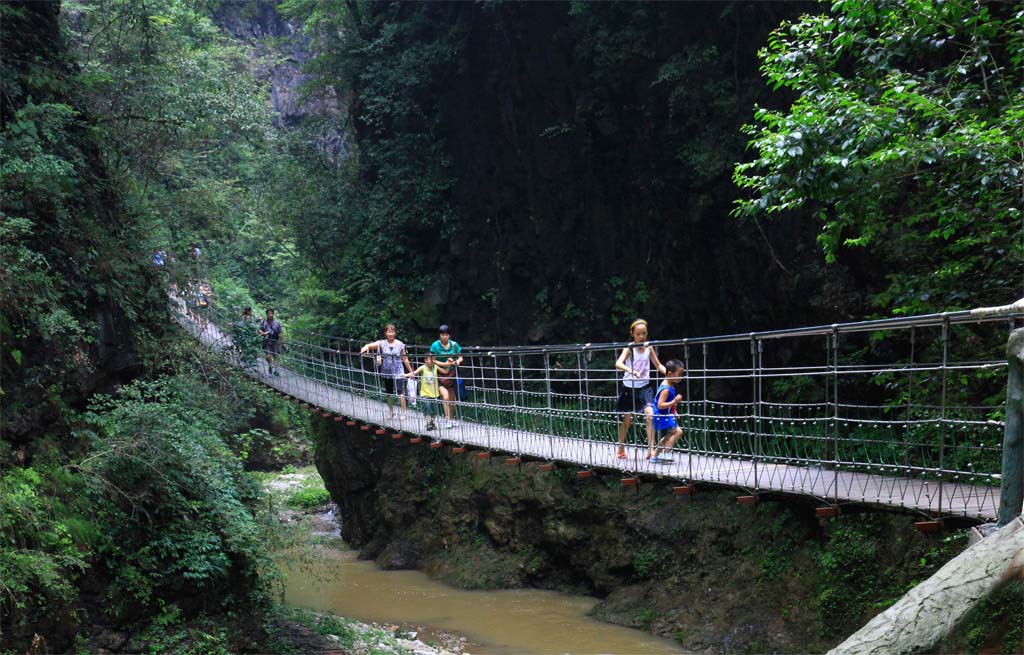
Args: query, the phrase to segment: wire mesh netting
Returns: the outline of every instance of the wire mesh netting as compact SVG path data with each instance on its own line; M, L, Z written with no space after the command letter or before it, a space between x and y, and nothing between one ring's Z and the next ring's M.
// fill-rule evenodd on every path
M360 353L361 341L304 332L288 331L276 375L271 375L255 325L212 307L201 312L186 299L172 297L173 312L187 329L249 374L282 391L329 411L405 433L430 434L429 423L445 441L579 465L723 484L747 489L806 494L834 503L851 501L903 506L930 513L992 518L997 510L1005 400L1007 315L976 317L966 312L771 332L630 344L593 344L462 349L463 363L452 370L459 383L441 391L437 424L424 415L424 400L404 376L387 385L376 353ZM680 429L678 442L663 452L657 448L668 432L659 433L652 424L658 408L632 399L644 392L624 387L616 359L648 356L652 350L661 364L675 358L685 365L675 389L683 397L670 416ZM405 350L411 370L422 365L427 348L409 344ZM652 365L651 391L665 380ZM621 395L626 394L630 411L622 412Z

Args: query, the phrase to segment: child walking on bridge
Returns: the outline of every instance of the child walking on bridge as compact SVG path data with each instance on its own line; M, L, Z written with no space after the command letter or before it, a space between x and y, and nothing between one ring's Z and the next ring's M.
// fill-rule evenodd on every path
M624 373L616 408L622 416L618 431L619 445L616 456L620 459L626 459L625 445L626 435L632 423L633 414L645 414L649 448L654 448L654 434L653 419L654 392L650 376L652 363L659 373L665 374L666 369L659 360L654 348L646 344L648 336L648 325L644 319L637 319L630 325L630 334L634 344L623 349L615 364L616 368Z
M439 364L433 354L427 353L424 357L424 363L415 370L405 374L406 379L420 375L420 404L426 420L426 430L432 430L436 429L435 417L440 414L440 390L439 379L441 373L447 373L450 368L446 365Z
M672 459L661 455L663 451L673 448L682 436L682 429L678 425L675 417L677 405L684 400L682 395L677 392L675 387L681 379L685 371L682 362L676 359L666 362L666 380L658 387L656 399L657 412L653 420L655 428L661 438L656 447L652 445L646 458L652 463L658 464L665 463L671 463Z

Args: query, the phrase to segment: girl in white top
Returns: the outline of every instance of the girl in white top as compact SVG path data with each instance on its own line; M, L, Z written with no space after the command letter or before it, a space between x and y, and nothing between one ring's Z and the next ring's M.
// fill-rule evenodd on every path
M413 371L406 352L405 344L396 338L397 334L396 326L392 323L385 326L385 339L365 344L360 350L360 354L378 350L377 364L380 368L380 373L389 409L389 419L394 417L393 397L398 394L401 411L400 418L405 419L406 403L402 385L404 373Z
M653 448L654 440L653 415L654 411L654 388L650 376L652 363L658 372L664 375L667 371L660 361L654 348L646 344L648 333L648 326L646 320L638 319L630 325L630 334L635 344L623 349L615 364L616 368L624 373L616 408L622 416L618 430L619 445L616 456L620 459L626 459L625 445L626 435L632 423L633 414L643 412L645 415L649 446Z

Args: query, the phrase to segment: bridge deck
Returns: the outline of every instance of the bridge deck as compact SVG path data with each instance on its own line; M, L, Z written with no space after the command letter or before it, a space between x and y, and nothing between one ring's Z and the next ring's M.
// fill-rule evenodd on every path
M263 362L254 376L267 385L325 410L403 433L434 437L461 444L591 468L614 469L626 474L656 475L674 479L720 484L745 489L806 495L832 502L852 502L909 508L933 515L953 513L987 521L997 516L1000 489L993 487L905 478L736 458L696 455L679 449L669 454L674 460L667 464L653 464L646 459L646 446L627 445L627 459L617 459L615 444L579 438L570 438L506 428L460 420L455 428L440 428L428 433L423 414L410 406L403 421L398 407L391 418L385 402L346 392L280 368L280 377L269 376Z
M445 428L442 420L437 431L427 431L425 417L411 406L403 419L397 406L391 418L385 402L345 391L285 369L279 369L280 376L269 376L265 362L260 361L257 368L248 372L252 377L273 388L330 412L412 435L426 436L500 452L529 456L579 467L617 470L629 475L651 475L680 480L718 484L753 491L775 492L808 496L832 503L852 502L917 510L928 515L957 515L990 521L998 515L999 488L989 486L901 477L796 464L737 456L712 456L694 453L678 448L669 454L673 462L655 465L646 459L647 446L627 445L627 459L616 459L616 444L589 439L564 437L478 423L461 418L455 428ZM219 350L228 340L212 324L197 337L206 344ZM183 317L182 323L195 334L195 325Z

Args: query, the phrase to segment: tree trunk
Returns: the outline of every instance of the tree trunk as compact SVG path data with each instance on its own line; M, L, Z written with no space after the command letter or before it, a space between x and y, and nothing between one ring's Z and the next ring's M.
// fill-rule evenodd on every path
M828 655L885 655L928 652L977 604L1003 584L1024 572L1024 518L1018 517L983 540L970 547L945 565L930 578L910 591L894 605L877 616L831 651Z

